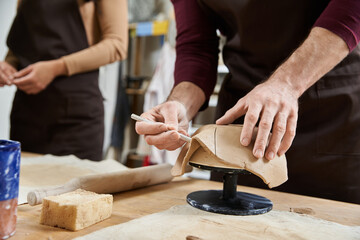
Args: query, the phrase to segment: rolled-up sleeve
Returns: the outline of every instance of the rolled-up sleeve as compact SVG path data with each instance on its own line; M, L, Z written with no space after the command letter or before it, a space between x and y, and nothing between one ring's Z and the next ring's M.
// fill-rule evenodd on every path
M317 20L314 25L315 26L324 28L336 34L343 39L346 43L351 52L358 44L360 40L360 0L332 0Z
M191 82L197 85L204 91L206 98L206 105L214 89L216 83L219 48L219 40L216 33L216 25L213 21L199 6L196 0L172 0L175 11L177 31L176 46L176 56L175 71L174 75L175 79L175 86L184 81Z

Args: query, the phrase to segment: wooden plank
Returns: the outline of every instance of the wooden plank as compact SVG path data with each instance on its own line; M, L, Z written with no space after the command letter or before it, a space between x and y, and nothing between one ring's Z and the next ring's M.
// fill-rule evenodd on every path
M163 211L175 205L181 205L186 204L186 196L191 192L199 190L216 189L222 189L222 184L218 182L181 178L177 178L170 183L158 185L131 191L115 194L114 199L113 213L111 218L87 228L77 232L73 232L57 228L41 225L39 221L41 209L40 205L33 207L26 204L18 207L18 218L16 234L10 239L71 239L109 226L118 224L153 213ZM238 190L261 195L273 200L275 210L290 211L290 209L311 209L312 216L339 223L346 225L360 225L360 205L334 201L279 192L240 186L239 185Z

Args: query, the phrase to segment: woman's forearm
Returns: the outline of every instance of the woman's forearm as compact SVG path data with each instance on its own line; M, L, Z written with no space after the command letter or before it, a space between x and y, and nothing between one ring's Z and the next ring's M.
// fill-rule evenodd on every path
M51 62L53 67L54 75L55 77L59 76L68 75L68 73L65 62L64 63L63 59L59 59L55 60L52 60Z

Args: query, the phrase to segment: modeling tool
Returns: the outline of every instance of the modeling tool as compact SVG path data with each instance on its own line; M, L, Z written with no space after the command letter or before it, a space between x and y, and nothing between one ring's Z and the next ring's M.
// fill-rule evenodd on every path
M153 122L147 119L141 117L135 114L131 114L131 118L138 121L143 121L145 122L154 124L156 122ZM179 133L181 139L187 142L190 142L191 140L191 138L182 134L178 132L178 135Z

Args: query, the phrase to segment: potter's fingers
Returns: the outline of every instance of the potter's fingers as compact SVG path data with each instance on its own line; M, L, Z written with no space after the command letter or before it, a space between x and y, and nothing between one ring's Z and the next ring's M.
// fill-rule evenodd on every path
M172 143L168 144L168 143L165 145L158 145L157 148L161 150L164 149L170 151L176 150L177 149L183 146L183 144L179 144L178 142L176 142Z
M152 122L158 122L163 123L164 121L164 119L162 115L158 114L157 114L152 110L148 111L150 112L145 112L140 115L140 117L144 118Z
M173 150L176 145L176 147L181 147L184 143L184 141L180 139L180 135L175 131L168 131L160 134L154 135L145 135L145 140L149 145L153 145L158 148L160 149L164 149ZM172 149L167 149L170 148Z
M246 110L242 99L240 99L235 106L234 106L230 109L220 118L215 123L220 125L233 123L236 119L242 116L246 113Z
M161 113L164 118L164 122L167 126L169 130L173 130L177 131L178 130L179 120L179 111L177 103L169 102L166 104L164 104L160 111L161 111Z
M278 151L280 146L281 140L282 140L286 130L286 124L287 116L288 114L281 112L280 112L276 115L275 119L274 124L272 128L272 133L268 146L266 150L266 154L265 155L268 160L272 160L274 158Z
M297 112L295 112L289 116L287 120L287 124L285 133L280 145L278 152L279 157L280 156L284 154L290 147L294 139L296 134L297 120L298 117Z
M258 132L256 138L253 150L254 157L261 158L264 156L265 149L267 145L274 118L275 114L275 109L268 107L263 110L263 111L259 124Z
M257 122L258 121L261 110L261 106L259 105L255 105L251 107L250 106L245 116L244 123L240 138L240 141L242 145L247 146L250 144L253 134L254 129Z
M150 123L142 121L137 121L135 127L136 132L141 135L154 135L162 133L167 131L168 130L166 125L164 123L158 122L152 122Z

